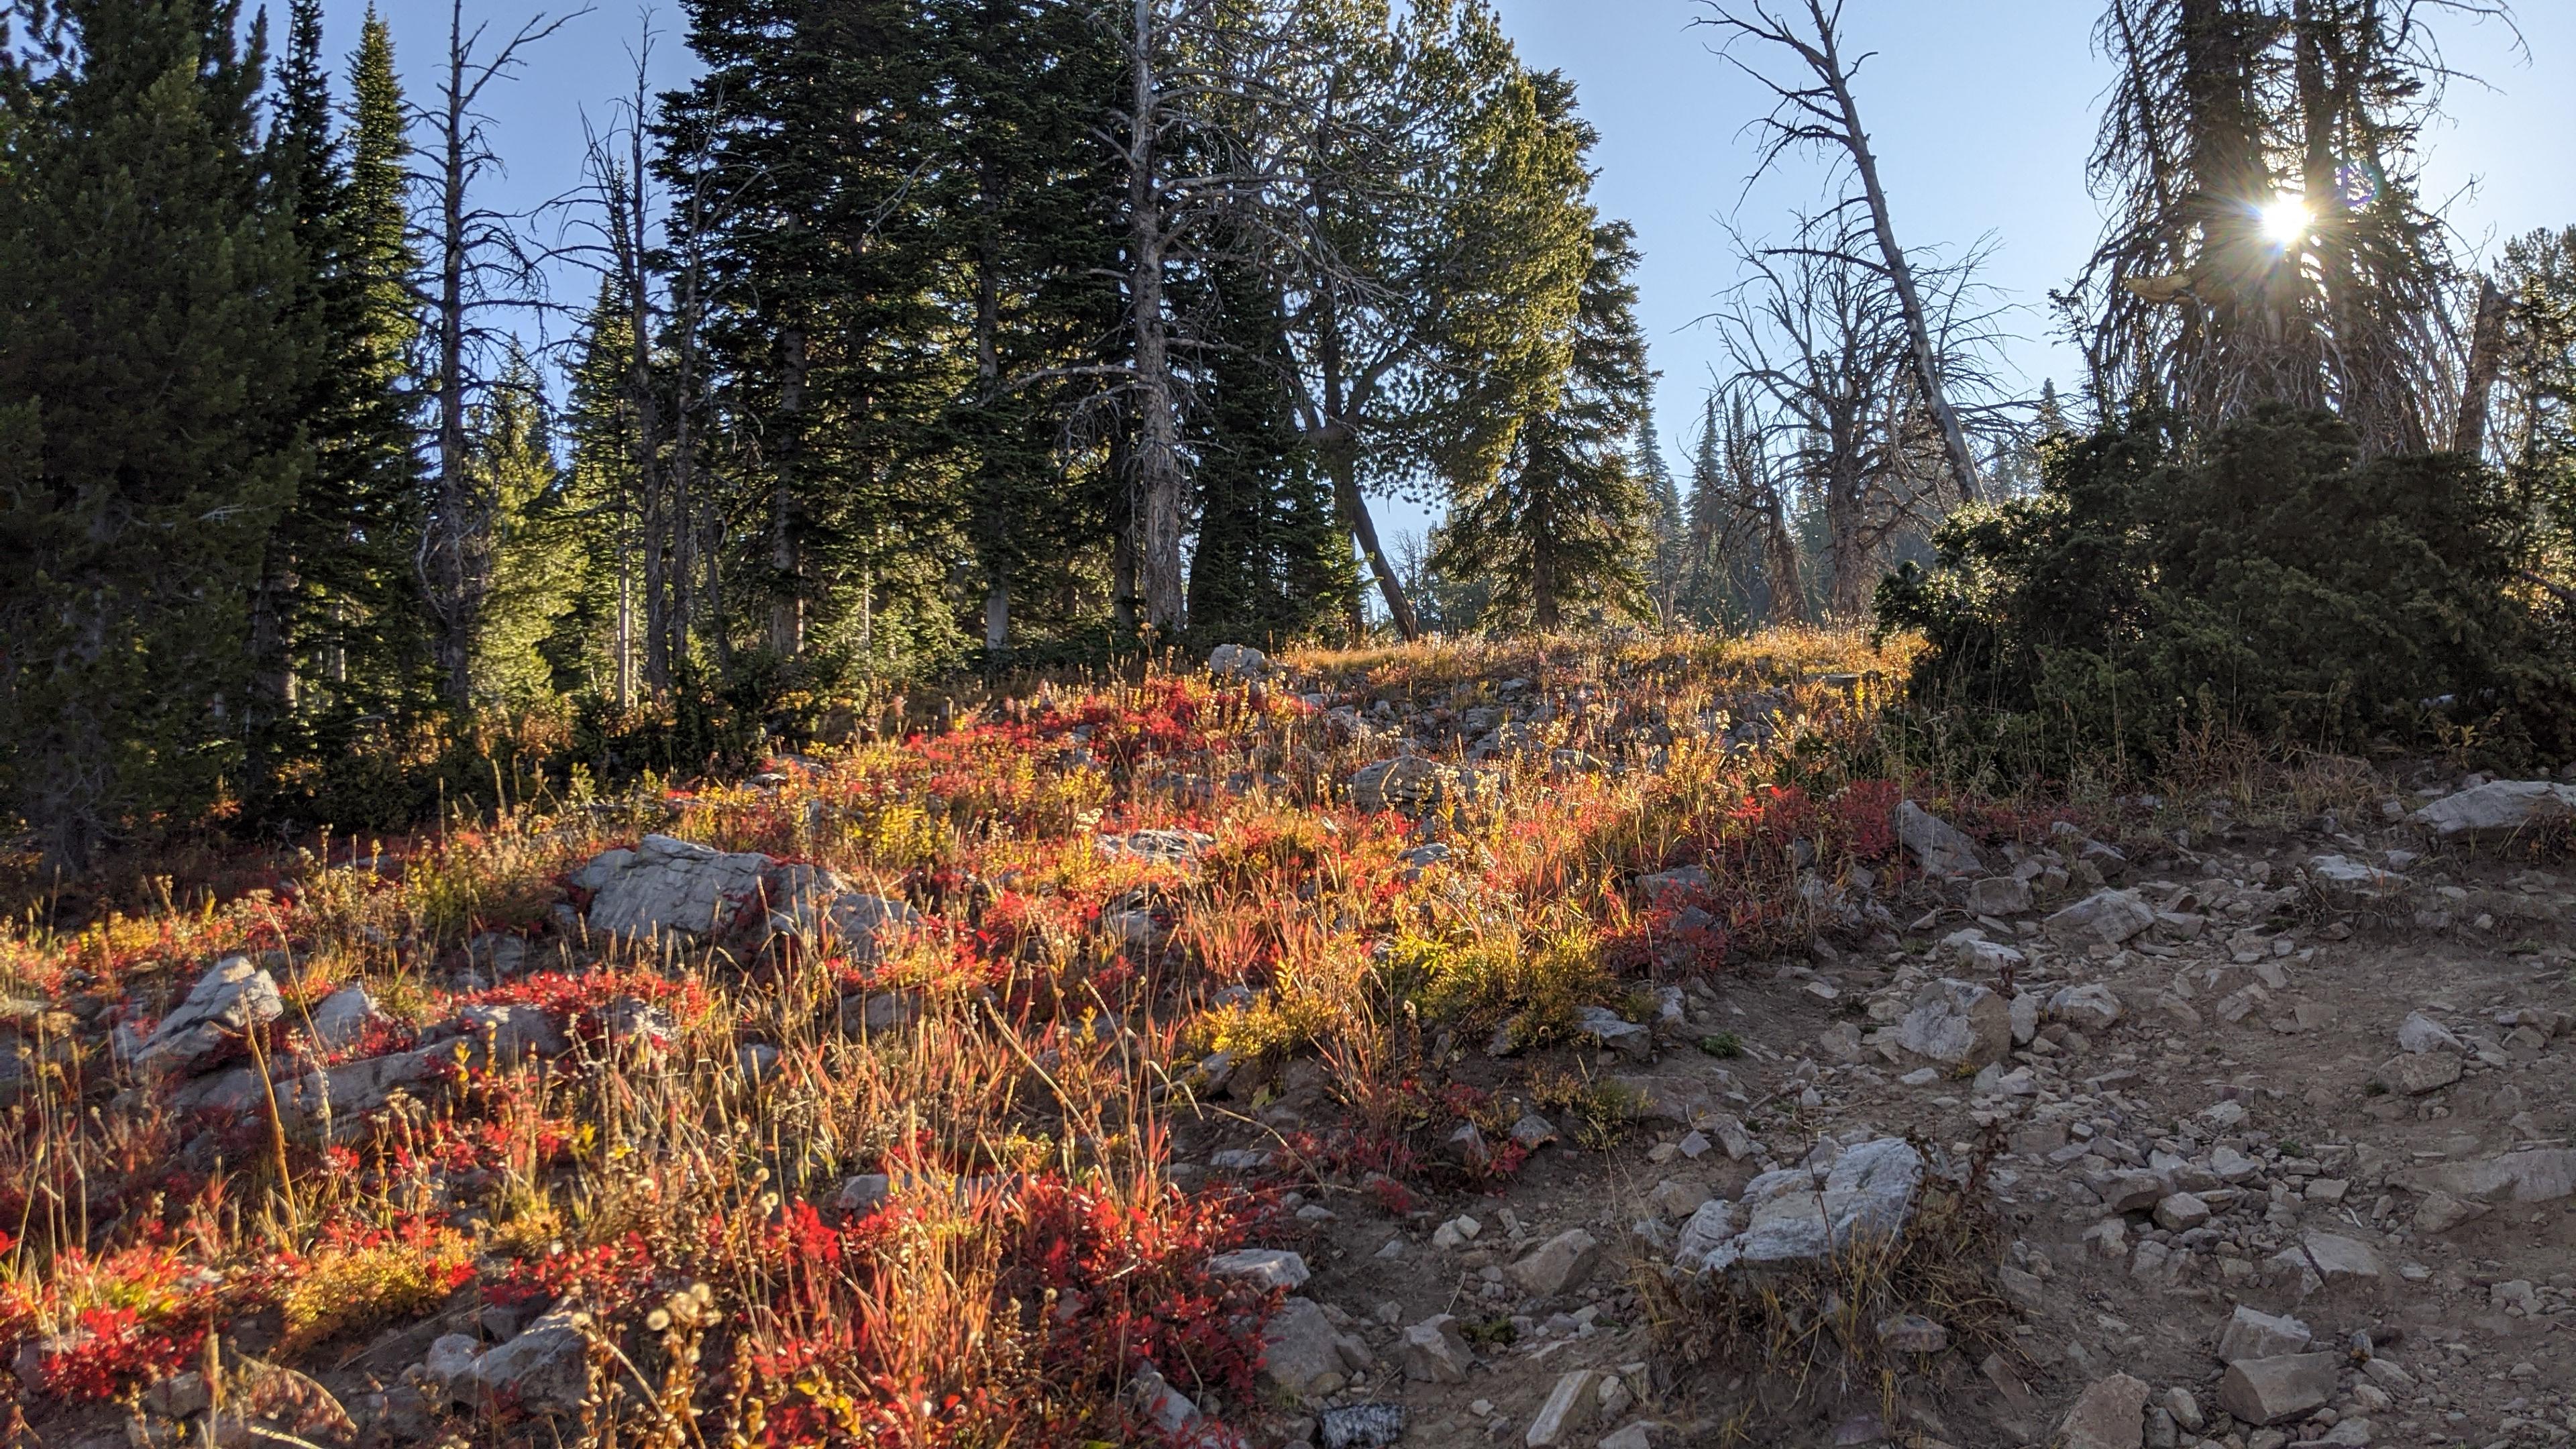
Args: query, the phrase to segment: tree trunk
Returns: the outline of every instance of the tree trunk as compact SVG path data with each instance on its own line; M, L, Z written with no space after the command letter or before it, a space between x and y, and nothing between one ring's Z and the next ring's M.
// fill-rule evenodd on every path
M468 453L464 356L467 330L465 204L467 177L466 53L460 1L452 6L450 67L442 138L440 287L436 318L437 390L438 519L431 546L430 584L439 614L438 650L448 704L461 716L471 709L471 658L479 604L470 552L474 547L476 500Z
M1155 140L1162 119L1154 61L1154 0L1134 0L1131 56L1132 106L1128 158L1131 256L1129 286L1140 432L1136 462L1141 485L1138 572L1146 623L1168 639L1186 628L1186 603L1182 543L1185 479L1179 454L1177 400L1170 371L1164 269L1170 239L1164 229Z
M2483 277L2453 441L2453 450L2475 461L2483 457L2490 416L2490 397L2500 369L2508 301L2492 279Z
M1317 360L1323 383L1323 415L1318 435L1309 442L1319 446L1334 483L1337 508L1377 583L1392 622L1406 642L1418 640L1422 630L1399 576L1385 555L1357 478L1357 429L1349 414L1357 404L1349 392L1338 312L1329 296L1319 302L1323 314ZM1354 638L1364 632L1360 600L1352 598L1349 624Z
M777 461L773 485L770 550L771 579L767 642L771 653L787 659L801 654L804 634L802 564L793 476L803 454L803 431L808 359L806 335L801 327L791 325L783 330L781 341L784 362L780 409L785 423L784 456Z
M1869 207L1875 238L1902 308L1916 381L1938 427L1947 461L1963 502L1978 502L1981 493L1977 470L1962 428L1945 394L1938 357L1911 267L1896 238L1888 203L1838 48L1839 37L1820 0L1808 0L1816 24L1828 82L1841 112L1845 139Z

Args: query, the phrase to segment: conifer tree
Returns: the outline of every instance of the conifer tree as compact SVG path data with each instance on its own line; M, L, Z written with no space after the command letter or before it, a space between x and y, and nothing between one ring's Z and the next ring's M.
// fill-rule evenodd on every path
M250 707L249 608L268 531L292 504L308 462L296 419L313 353L296 302L304 291L289 188L270 175L254 127L264 68L262 28L238 40L238 6L213 0L70 0L10 7L41 59L12 55L4 85L10 158L0 169L0 557L0 740L0 796L32 825L50 866L77 873L118 840L200 818L238 763L241 720Z
M1569 607L1598 606L1610 613L1642 617L1649 609L1636 541L1652 524L1652 501L1626 448L1642 421L1653 380L1635 313L1637 254L1629 224L1614 221L1592 229L1592 256L1567 344L1569 364L1551 407L1521 424L1511 444L1511 458L1493 485L1464 499L1450 520L1434 566L1448 574L1486 573L1496 582L1495 606L1507 619L1526 619L1540 631L1560 628Z
M580 603L583 559L565 524L562 487L556 470L542 385L525 355L517 355L504 368L471 424L480 489L494 504L490 594L475 643L474 680L478 705L523 708L553 697L577 679L577 663L559 653L559 629Z

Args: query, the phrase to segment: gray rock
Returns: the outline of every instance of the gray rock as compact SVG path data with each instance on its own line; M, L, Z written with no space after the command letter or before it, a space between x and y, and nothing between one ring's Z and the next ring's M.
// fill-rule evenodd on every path
M2350 1285L2377 1285L2385 1273L2378 1257L2368 1246L2350 1237L2313 1231L2303 1234L2298 1243L2267 1260L2267 1265L2277 1272L2291 1274L2299 1278L2302 1298L2323 1288Z
M1561 1375L1528 1428L1523 1442L1531 1449L1555 1449L1572 1444L1574 1436L1590 1425L1598 1406L1597 1388L1601 1375L1594 1370L1572 1370Z
M1581 1286L1597 1268L1601 1255L1600 1245L1587 1231L1576 1227L1549 1239L1512 1264L1509 1271L1525 1292L1532 1297L1549 1297Z
M137 1067L163 1072L191 1074L246 1036L249 1031L280 1018L285 1008L274 978L242 956L221 959L200 977L183 1001L162 1020L133 1056Z
M1875 1325L1875 1332L1882 1343L1892 1351L1913 1354L1935 1354L1944 1351L1949 1343L1949 1332L1945 1325L1919 1314L1903 1313L1882 1320Z
M1403 1405L1394 1403L1367 1403L1325 1409L1318 1418L1318 1449L1385 1449L1398 1443L1406 1430L1407 1412Z
M2465 1163L2444 1163L2402 1170L2391 1178L2401 1188L2424 1194L2442 1192L2468 1203L2485 1205L2506 1202L2525 1204L2555 1202L2576 1196L2576 1149L2560 1147L2513 1152Z
M2402 1053L2382 1064L2372 1079L2392 1093L2403 1095L2422 1095L2453 1084L2461 1078L2464 1069L2461 1057L2449 1052Z
M1434 810L1472 792L1472 779L1460 770L1419 756L1403 755L1363 767L1350 777L1349 786L1353 808L1366 815L1389 810L1416 816Z
M1969 902L1971 910L1983 915L2006 917L2023 914L2032 909L2034 898L2030 883L2017 877L2006 876L1980 879L1970 887Z
M2304 1353L2314 1340L2311 1329L2296 1317L2267 1314L2240 1304L2222 1329L2216 1353L2223 1364L2241 1360L2268 1358Z
M2397 1041L2402 1051L2415 1054L2443 1051L2465 1054L2467 1049L2456 1035L2438 1023L2418 1012L2408 1014L2397 1030Z
M2576 786L2542 781L2493 781L2433 802L2414 812L2410 819L2442 840L2462 843L2503 841L2540 826L2576 817Z
M607 852L574 878L576 882L599 881L586 918L591 930L622 939L640 940L667 937L704 938L726 928L744 907L761 898L771 858L755 853L730 853L663 835L649 835L631 852Z
M1418 1382L1453 1384L1465 1382L1474 1358L1454 1316L1443 1313L1406 1328L1401 1339L1401 1357L1406 1378Z
M2417 1228L2426 1233L2445 1233L2488 1215L2493 1209L2488 1204L2463 1201L2446 1192L2435 1190L2425 1194L2417 1209L2414 1221Z
M1296 1398L1331 1394L1346 1384L1349 1371L1365 1366L1371 1360L1365 1345L1338 1332L1319 1304L1300 1296L1286 1299L1265 1326L1262 1337L1264 1356L1262 1375L1272 1385Z
M2096 982L2062 988L2051 997L2048 1004L2048 1014L2054 1019L2088 1032L2108 1029L2121 1016L2121 1002L2109 988Z
M1704 1267L1709 1256L1737 1236L1740 1230L1734 1204L1724 1200L1706 1200L1695 1209L1680 1231L1674 1258L1675 1265L1686 1272L1696 1273Z
M1214 837L1201 832L1175 829L1147 829L1096 836L1096 846L1103 855L1113 858L1129 858L1170 865L1178 865L1193 861L1214 843Z
M2216 1391L2219 1406L2240 1420L2259 1426L2269 1426L2304 1417L2331 1402L2344 1360L2340 1354L2316 1353L2245 1359L2230 1363Z
M2123 1372L2091 1384L2078 1398L2061 1424L2058 1441L2063 1449L2141 1449L2144 1430L2143 1413L2150 1386Z
M2098 892L2047 917L2042 924L2043 932L2062 945L2078 946L2096 944L2118 945L2149 929L2155 922L2155 911L2132 892L2106 889Z
M1515 1122L1510 1130L1510 1137L1528 1151L1535 1152L1545 1145L1559 1140L1557 1129L1547 1118L1534 1112L1525 1112Z
M470 1374L477 1360L484 1350L480 1340L465 1334L445 1334L434 1340L420 1366L424 1376L439 1385L448 1385Z
M1243 1249L1215 1256L1207 1263L1208 1271L1218 1276L1247 1280L1266 1288L1278 1288L1293 1292L1307 1282L1311 1274L1302 1256L1295 1252L1273 1249Z
M2346 907L2357 906L2385 900L2403 891L2410 882L2403 874L2370 866L2339 855L2329 854L2312 857L2306 866L2309 881L2329 904Z
M1656 1449L1659 1442L1658 1435L1665 1427L1655 1422L1640 1420L1627 1425L1600 1440L1597 1449Z
M1578 1034L1633 1061L1642 1062L1652 1058L1652 1030L1646 1026L1627 1021L1614 1012L1600 1006L1591 1006L1580 1009L1575 1026Z
M1819 1185L1807 1169L1785 1169L1762 1174L1750 1183L1734 1212L1749 1214L1741 1231L1708 1250L1700 1271L1757 1272L1816 1259L1847 1247L1856 1239L1894 1237L1907 1227L1925 1166L1919 1154L1903 1140L1883 1137L1844 1150ZM1707 1208L1702 1238L1719 1226ZM1685 1242L1696 1242L1686 1225Z
M507 1407L538 1415L568 1417L578 1414L590 1386L584 1329L589 1326L588 1315L560 1306L542 1316L516 1336L482 1354L459 1385L470 1385L475 1403L488 1412Z
M1982 870L1983 863L1972 842L1966 836L1909 800L1901 803L1896 816L1896 836L1926 874L1942 877L1968 875Z
M2213 1215L2207 1203L2195 1194L2175 1192L2159 1201L2154 1211L2156 1223L2167 1231L2182 1232L2205 1225Z
M1265 678L1270 670L1270 661L1263 651L1247 645L1226 644L1215 647L1207 661L1207 672L1222 679L1245 683L1251 683Z
M2007 1057L2013 1041L2010 1005L1990 988L1945 978L1927 982L1918 992L1910 1009L1898 1025L1898 1044L1908 1051L1946 1064L1981 1067Z
M1688 895L1709 890L1714 884L1714 878L1708 870L1698 865L1686 865L1669 870L1639 876L1637 883L1640 892L1650 904L1663 905Z
M881 959L890 938L900 930L920 924L921 917L906 902L852 889L833 872L802 865L778 867L769 886L774 907L768 922L771 932L840 946L852 960L866 964Z
M351 984L334 991L311 1011L311 1026L317 1044L326 1051L338 1052L355 1045L376 1021L383 1019L368 991L362 984Z
M571 1046L553 1020L543 1011L530 1005L477 1005L465 1007L458 1016L477 1052L489 1051L491 1058L507 1068L562 1055Z

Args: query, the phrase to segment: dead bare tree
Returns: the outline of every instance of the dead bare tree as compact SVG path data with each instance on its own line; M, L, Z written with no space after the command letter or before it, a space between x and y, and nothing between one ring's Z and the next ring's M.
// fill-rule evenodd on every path
M1846 56L1843 46L1843 0L1800 0L1799 9L1775 13L1769 0L1702 0L1711 13L1699 22L1721 31L1720 53L1774 97L1775 109L1754 125L1765 137L1753 176L1765 174L1787 153L1819 151L1848 166L1859 191L1840 200L1834 211L1864 210L1877 269L1885 276L1898 305L1914 379L1926 409L1938 429L1953 482L1961 497L1972 502L1980 496L1979 473L1963 427L1953 407L1914 267L1898 240L1877 160L1859 113L1852 82L1872 53ZM1793 55L1805 74L1781 81L1736 53L1746 43Z
M432 504L416 562L438 627L438 655L449 705L461 713L471 708L471 657L491 576L492 531L498 504L474 465L469 410L490 385L489 355L512 340L506 329L483 319L495 312L523 312L543 302L541 259L522 234L523 216L477 203L476 186L501 161L488 138L489 118L478 108L487 87L517 70L525 52L589 10L551 18L541 12L524 21L507 41L485 52L483 25L466 30L460 0L452 0L448 56L431 106L415 108L414 123L429 129L431 170L412 179L432 197L432 216L415 234L430 260L432 289L418 299L427 310L433 372L429 391L434 407Z
M1792 485L1823 523L1827 608L1842 619L1863 615L1896 539L1925 531L1947 510L1967 500L1956 490L1945 433L1920 391L1909 328L1887 272L1855 254L1841 208L1806 220L1791 245L1763 247L1736 240L1746 275L1714 317L1746 414L1731 430L1730 454L1746 448L1760 456L1730 463L1742 513L1750 514L1768 557L1779 552L1778 489ZM1956 262L1923 269L1921 298L1941 375L1973 384L1979 401L1953 416L1953 426L2001 434L2022 405L2003 396L1992 373L1997 317L1974 279L1982 256L1974 253Z

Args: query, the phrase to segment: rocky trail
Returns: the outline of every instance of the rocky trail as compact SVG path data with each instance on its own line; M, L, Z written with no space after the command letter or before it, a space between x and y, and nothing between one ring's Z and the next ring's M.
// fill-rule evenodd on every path
M1607 1153L1563 1151L1560 1126L1532 1112L1513 1135L1541 1148L1507 1192L1437 1201L1400 1224L1326 1194L1300 1208L1316 1233L1297 1258L1261 1265L1312 1303L1275 1324L1271 1373L1284 1390L1407 1409L1406 1443L1638 1446L1719 1442L1744 1378L1673 1371L1645 1283L1808 1266L1853 1218L1901 1231L1906 1188L1923 1171L1964 1175L1979 1157L2009 1242L1998 1283L2018 1319L2002 1352L1961 1353L1937 1319L1903 1314L1865 1328L1918 1352L1893 1403L1870 1381L1816 1392L1803 1421L1767 1425L1753 1443L2057 1445L2078 1449L2564 1443L2576 1432L2576 993L2569 980L2576 879L2457 851L2520 825L2530 786L2492 783L2360 830L2328 820L2294 833L2235 828L2117 848L2074 836L1952 884L1951 900L1867 944L1671 992L1659 1018L1605 1031L1578 1066L1624 1094L1641 1130ZM1320 1074L1291 1072L1276 1103L1186 1141L1211 1167L1269 1162L1261 1127L1293 1126L1322 1099ZM1380 1443L1364 1410L1344 1407L1310 1425L1318 1445Z

